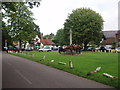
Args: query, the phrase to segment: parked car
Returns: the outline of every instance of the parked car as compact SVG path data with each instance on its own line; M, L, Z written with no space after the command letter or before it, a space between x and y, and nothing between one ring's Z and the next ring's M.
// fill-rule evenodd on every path
M101 46L99 49L100 51L105 52L105 51L108 52L110 50L108 48Z
M95 51L97 49L89 47L87 50L88 51Z
M29 47L24 50L28 51L32 51L32 49L33 48Z
M120 47L115 48L116 50L116 52L120 53Z
M11 47L12 48L8 48L7 51L8 53L10 51L19 52L19 49Z
M52 50L55 51L59 50L59 47L53 47Z
M20 49L23 51L25 51L25 48Z
M101 47L96 47L98 48L95 48L97 52L100 48Z
M52 51L52 47L45 47L38 50L40 52L48 52Z
M111 48L111 52L115 53L116 51L116 49L115 48Z

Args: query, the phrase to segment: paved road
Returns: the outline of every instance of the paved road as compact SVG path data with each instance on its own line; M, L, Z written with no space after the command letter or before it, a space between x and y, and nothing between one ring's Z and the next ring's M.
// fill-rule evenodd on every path
M76 76L60 70L56 69L40 64L36 62L35 62L25 59L15 56L4 53L3 54L3 74L2 72L3 78L2 82L3 84L3 88L112 88L112 87L90 80L80 77Z

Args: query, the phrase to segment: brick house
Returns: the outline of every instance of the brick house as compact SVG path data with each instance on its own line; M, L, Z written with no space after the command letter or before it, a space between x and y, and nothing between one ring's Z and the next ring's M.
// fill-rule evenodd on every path
M43 48L45 46L54 46L56 44L50 39L43 39L43 33L41 33L41 37L40 42L41 43L40 48Z
M118 32L116 34L116 40L117 46L119 46L120 48L120 30L118 30Z
M105 39L103 41L102 39L101 46L105 46L112 47L112 44L115 43L116 43L118 47L120 43L120 30L116 30L118 31L103 31L103 32Z

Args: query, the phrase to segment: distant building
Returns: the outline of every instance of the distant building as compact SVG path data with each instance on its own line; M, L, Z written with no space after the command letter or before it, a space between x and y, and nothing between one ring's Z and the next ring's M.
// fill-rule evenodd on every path
M40 39L37 34L36 37L34 39L34 49L37 50L39 49L41 44Z
M116 45L119 46L120 38L120 30L116 30L118 31L103 31L104 36L105 38L101 43L102 46L105 46L112 47L113 42L114 43L118 44Z
M50 39L43 39L43 33L41 33L40 37L41 35L40 43L41 43L40 47L43 48L45 46L54 46L56 44Z
M116 34L116 40L117 46L119 46L120 48L120 29Z
M43 39L43 34L42 32L39 39L38 35L36 35L36 37L32 40L30 42L26 41L26 43L22 43L21 48L21 49L30 50L38 50L39 48L43 48L45 46L55 46L55 43L50 39ZM20 44L19 41L14 41L13 44L15 47L20 48Z

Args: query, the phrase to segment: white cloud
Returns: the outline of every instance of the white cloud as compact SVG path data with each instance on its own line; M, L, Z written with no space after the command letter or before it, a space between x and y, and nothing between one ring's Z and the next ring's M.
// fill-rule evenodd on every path
M63 28L63 25L68 15L68 13L71 13L73 9L84 7L89 7L95 11L101 14L105 22L104 23L104 30L113 30L113 29L117 30L118 28L118 1L120 0L42 0L41 5L37 8L32 9L32 10L34 14L34 17L38 20L34 21L40 26L41 30L44 34L50 34L51 32L56 33L58 29Z

